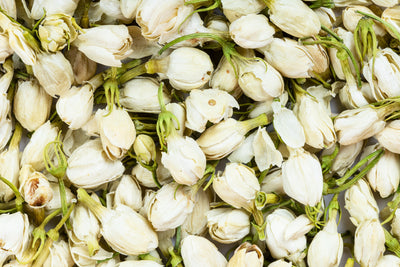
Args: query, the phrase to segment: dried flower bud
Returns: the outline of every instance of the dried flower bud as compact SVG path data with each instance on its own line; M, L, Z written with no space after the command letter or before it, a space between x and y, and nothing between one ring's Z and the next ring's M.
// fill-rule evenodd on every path
M13 184L18 188L18 180L20 168L20 162L19 147L15 147L10 146L7 150L0 152L0 175L9 181ZM14 193L5 183L1 182L0 185L0 202L7 202L14 198Z
M94 188L111 181L115 180L121 176L125 169L120 160L113 161L109 160L103 151L100 139L96 139L87 142L80 146L73 152L68 160L67 177L76 187L89 188Z
M277 260L268 265L268 267L292 267L292 263L290 261L289 263L281 259L279 260Z
M347 146L344 145L340 145L339 151L334 160L333 161L331 169L333 173L334 172L338 173L338 175L343 176L347 170L351 167L357 158L361 151L363 147L363 141L361 141Z
M368 184L362 179L348 189L345 194L345 207L350 214L350 219L354 225L358 225L362 222L367 220L378 219L379 208L373 196L370 188Z
M378 219L374 219L370 220L366 220L360 223L356 230L355 234L354 245L354 255L356 260L363 266L376 266L380 258L383 254L385 250L385 236L384 231Z
M400 7L398 6L393 6L395 7L387 8L382 12L381 19L386 22L393 27L398 32L400 32L400 22L398 18L399 18L400 11ZM396 33L391 29L385 25L384 25L387 32L395 38L397 38L396 35Z
M5 120L0 120L0 151L4 150L3 149L7 144L12 134L12 123L10 119L3 119Z
M389 122L384 129L375 135L375 137L378 141L381 146L390 151L394 153L400 154L400 147L397 145L400 145L400 139L398 134L400 133L400 120L392 120L394 121Z
M121 204L129 207L136 211L137 211L143 206L142 195L142 191L138 181L129 175L123 175L117 185L115 189L114 196L114 207Z
M82 52L90 59L98 63L108 66L121 67L121 60L127 58L132 51L131 47L132 43L132 38L129 34L128 28L125 25L121 24L119 25L103 25L89 29L85 29L85 33L80 34L73 43Z
M238 79L235 74L235 71L232 65L226 59L224 55L220 60L217 67L213 73L209 83L212 88L221 90L226 91L230 93L233 92L239 88L238 81Z
M235 251L234 254L229 261L227 267L262 267L264 263L264 258L262 250L256 245L253 245L247 242L246 242L238 246Z
M203 266L216 267L224 267L227 265L227 261L224 256L220 253L215 245L205 238L200 236L190 235L182 239L181 246L181 253L183 260L184 265L187 267Z
M0 223L2 231L0 231L0 240L2 241L0 245L0 253L7 255L13 255L22 253L27 247L30 235L28 215L19 212L11 214L0 214Z
M17 86L16 92L14 96L13 109L14 114L16 118L21 125L30 132L37 130L40 126L46 122L49 116L52 102L52 98L48 95L40 85L36 79L32 79L27 81L19 80Z
M207 224L209 231L209 233L212 239L224 244L229 244L238 241L250 233L250 215L246 212L242 210L229 208L217 208L211 210L207 212Z
M185 105L184 107L183 103L170 103L166 105L166 110L170 112L176 117L179 122L179 125L178 122L174 120L173 123L175 128L179 134L183 136L185 130L186 114Z
M263 128L259 127L256 133L252 142L252 148L254 152L255 160L256 164L260 171L266 170L274 166L280 167L282 163L283 159L281 153L276 149L274 144L271 138L267 132L265 127Z
M47 16L55 14L66 14L72 16L74 13L76 8L77 8L79 0L41 0L39 1L33 1L33 4L31 9L31 13L30 15L32 19L39 20L40 18L44 16L45 11Z
M53 196L51 200L46 204L45 208L46 212L52 212L62 207L61 200L61 196L60 191L59 184L52 181L51 178L56 178L52 176L50 179L50 175L49 173L46 177L50 182L50 187L53 193ZM69 205L74 201L76 200L75 195L72 193L70 188L65 187L66 203Z
M395 266L399 266L400 264L400 258L398 256L392 255L383 255L379 260L376 266L377 267Z
M189 96L185 99L186 111L187 119L185 124L187 128L200 132L205 131L207 120L215 124L219 122L223 119L227 119L231 117L233 113L233 108L239 108L239 105L235 98L228 93L224 91L217 89L209 89L201 90L195 89L191 91Z
M114 266L119 267L160 267L164 266L152 260L128 260L121 262Z
M150 164L155 161L156 157L156 146L154 141L149 135L141 134L136 137L136 138L133 145L133 149L135 153L139 160L146 164Z
M51 54L47 53L38 54L37 62L33 66L33 72L35 76L41 85L48 94L54 97L55 95L61 96L67 92L70 88L74 80L74 77L71 65L61 52Z
M343 23L344 27L349 31L354 32L356 28L359 21L364 15L358 13L355 11L360 11L368 14L375 15L372 10L367 7L363 6L360 6L352 5L345 8L342 13ZM381 25L374 23L373 28L376 35L382 36L386 34L385 30L384 29Z
M85 81L87 81L92 77L95 75L97 67L97 63L89 59L85 54L78 50L78 48L74 46L71 46L69 50L65 53L66 58L68 59L72 67L73 72L75 80L75 84L81 84Z
M182 236L191 235L202 235L205 231L207 227L207 220L206 216L205 216L210 209L210 197L208 193L203 190L198 190L194 198L194 206L192 212L188 216L185 221L181 226Z
M336 21L336 16L332 8L321 7L314 10L314 11L317 15L319 18L321 24L329 29L332 29L334 24Z
M194 199L190 191L190 187L180 186L175 183L170 183L163 186L159 189L154 197L150 203L147 211L147 215L149 220L157 232L158 231L163 231L175 228L183 224L183 223L187 217L192 211L194 207ZM166 210L169 210L169 213L165 213Z
M69 242L69 246L71 254L72 257L75 263L79 266L95 266L96 265L98 261L102 261L107 260L107 262L109 262L113 263L113 259L110 259L113 257L113 253L106 250L100 247L98 252L96 253L92 256L89 255L88 247L85 245L80 245L76 244L73 242ZM102 264L98 264L97 266L102 266L100 265ZM108 267L112 267L110 266L105 266Z
M43 265L43 267L71 267L75 264L71 256L68 244L63 240L59 240L54 242L50 248L50 253Z
M279 169L274 171L268 172L267 176L264 178L261 184L261 191L265 192L266 193L275 193L280 195L284 195L285 193L283 188L282 169Z
M0 62L1 64L5 62L5 61L8 57L9 56L14 53L14 50L10 47L9 42L9 38L7 34L5 33L0 33Z

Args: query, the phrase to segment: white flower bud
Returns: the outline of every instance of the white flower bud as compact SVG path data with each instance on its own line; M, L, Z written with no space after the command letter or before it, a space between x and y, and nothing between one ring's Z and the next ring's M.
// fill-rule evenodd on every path
M395 266L400 266L400 258L398 256L392 255L383 255L379 260L376 266L377 267Z
M287 161L284 162L282 166L282 175L283 187L286 194L302 204L310 206L316 206L321 201L323 188L323 181L321 165L316 156L301 148L297 149L290 149L290 155Z
M347 146L343 145L340 145L339 151L334 160L333 161L332 166L331 168L332 172L336 172L339 176L343 176L347 170L351 167L357 158L361 151L363 147L363 141L358 142Z
M268 267L292 267L292 263L290 261L289 263L281 259L279 260L277 260L268 265Z
M115 267L160 267L164 266L152 260L126 260L126 261L118 263Z
M368 184L362 179L348 189L345 194L345 207L348 211L350 215L350 219L354 225L358 225L362 222L367 220L378 219L379 208L373 196L370 188Z
M240 87L245 95L256 101L265 101L273 98L278 97L283 93L284 89L284 84L283 79L281 75L273 66L269 64L264 61L258 60L246 60L248 61L239 62L239 78L238 82Z
M194 197L193 197L189 187L181 186L175 183L170 183L165 185L160 189L157 192L155 196L150 203L148 208L147 215L149 220L152 224L156 231L163 231L175 228L183 224L183 223L187 217L192 211L194 207ZM164 212L168 209L168 213Z
M206 157L196 141L190 137L186 136L184 137L173 131L167 138L167 142L168 152L162 152L162 156L161 161L165 168L169 170L172 176L177 183L187 185L193 185L200 179L203 177L206 166Z
M202 133L202 135L196 140L208 160L220 159L226 156L239 147L244 140L247 133L252 129L261 125L265 125L267 123L267 119L265 115L256 118L245 121L237 121L234 119L230 118L212 126Z
M252 147L254 152L255 160L256 164L260 171L263 171L270 168L271 166L275 166L280 167L282 163L283 159L281 153L275 147L275 145L267 132L265 127L263 128L259 127L252 143Z
M8 118L10 114L10 102L7 97L7 93L0 93L0 121L2 121Z
M72 67L74 76L75 84L81 84L85 81L87 81L95 75L97 67L97 63L91 60L87 57L86 58L85 54L78 50L78 48L74 46L69 47L71 48L64 54L70 63Z
M296 37L306 37L318 34L320 30L321 26L318 16L301 0L276 0L270 3L269 10L270 20L278 27L285 32Z
M177 119L179 123L179 125L174 119L173 123L175 128L179 134L183 136L185 129L186 115L186 111L184 106L183 103L170 103L166 105L166 110L171 112Z
M47 121L49 116L52 103L52 99L50 95L48 95L40 85L36 79L32 79L27 81L19 80L17 86L16 92L14 96L13 109L14 114L16 118L21 125L30 132L34 131Z
M254 200L258 191L260 191L260 186L253 170L245 165L238 163L229 163L225 165L225 169L223 173L216 176L213 181L213 188L217 195L224 201L229 204L238 209L243 208L249 211L253 208L253 200Z
M90 136L86 135L86 134L82 129L76 130L74 130L68 129L62 141L63 143L63 150L66 156L70 157L70 156L74 150L86 142L90 139Z
M296 218L291 212L285 209L277 209L266 217L266 242L272 257L276 259L287 258L295 262L301 261L306 256L301 253L307 246L305 234L313 228L312 222L307 219L306 215L302 215Z
M381 146L382 146L393 153L400 154L400 120L392 120L394 121L389 122L384 129L375 135L375 137L378 141Z
M1 8L3 9L6 14L15 19L17 19L17 13L16 4L15 0L7 1L9 0L1 0L0 3Z
M251 161L251 160L254 156L254 154L253 143L255 146L254 139L255 137L258 132L259 131L256 131L247 136L237 149L236 149L228 156L228 160L231 162L243 163L246 164Z
M14 53L14 50L10 47L9 42L9 38L7 34L5 33L0 33L0 62L1 64L5 62L5 61L8 57L9 56Z
M33 3L31 10L31 18L38 20L44 15L45 11L47 16L55 14L66 14L72 16L74 13L76 8L77 8L79 0L34 0Z
M0 223L1 227L0 236L1 243L0 244L0 251L2 254L11 255L20 254L26 249L30 234L29 227L29 222L28 215L19 212L11 214L0 214Z
M129 175L123 175L116 188L114 194L114 207L121 204L129 207L136 211L137 211L143 206L142 195L142 191L138 181Z
M385 236L384 231L380 223L377 219L362 221L357 228L355 233L354 244L354 253L355 259L359 262L361 266L377 266L379 259L383 254L385 250Z
M263 15L250 14L241 17L230 24L229 28L229 32L231 37L235 43L244 48L254 49L262 47L270 43L275 32L275 29L270 25L267 17Z
M264 263L264 258L262 250L256 245L253 245L247 242L246 242L238 246L235 251L234 254L229 261L227 267L262 267Z
M314 11L317 15L319 18L321 24L329 29L332 29L334 24L336 21L336 16L332 8L321 7L314 10Z
M285 193L283 188L282 173L282 169L279 169L268 173L266 177L263 180L261 184L261 191L265 192L266 193L275 193L280 195L284 195Z
M305 140L307 144L315 148L320 149L327 147L329 148L336 143L336 136L335 131L332 120L330 117L330 115L324 106L315 98L307 94L302 94L297 97L296 104L294 110L299 121L303 128L305 136Z
M97 117L100 132L100 136L103 149L109 159L113 160L122 158L130 147L132 146L136 137L136 131L135 126L128 112L122 109L114 107L110 114L102 114L103 109L98 111L102 113Z
M80 146L73 152L68 160L68 166L66 174L68 178L76 187L89 188L95 188L101 185L119 178L123 173L125 168L120 160L113 161L109 160L103 151L100 139L96 139L87 142Z
M35 170L40 171L45 168L45 164L43 158L44 150L47 144L55 140L57 136L58 132L58 128L54 126L48 121L43 124L32 134L31 138L23 151L21 159L21 165L30 164Z
M312 267L324 266L329 267L338 267L340 263L342 257L343 251L343 240L337 229L336 217L331 217L328 221L322 230L318 232L312 241L308 249L308 253L307 260L309 266Z
M108 66L121 67L121 60L129 56L132 51L131 47L132 43L132 38L129 34L128 28L125 25L121 24L119 25L103 25L96 27L85 29L85 32L80 34L73 43L82 52L90 59L98 63Z
M133 40L132 45L132 52L129 56L129 58L138 59L156 54L161 48L157 41L147 39L142 35L140 27L131 25L133 26L128 26L128 29L131 36ZM121 3L124 1L131 3L135 2L137 0L131 1L133 0L122 0Z
M72 16L67 15L63 14L57 14L55 15L47 15L41 22L38 28L38 36L40 41L43 48L46 52L56 52L62 50L69 43L74 41L78 35L77 31L79 26L73 20Z
M50 248L50 253L43 265L43 267L71 267L75 264L70 253L69 247L67 243L63 240L59 240L54 242Z
M395 53L391 48L387 47L387 48L380 50L376 53L376 57L370 59L367 64L364 65L363 72L364 76L369 83L370 86L376 100L380 100L385 99L389 97L395 97L400 95L400 56Z
M393 27L398 33L400 30L400 22L398 18L399 18L400 11L400 7L398 6L393 6L395 7L387 8L382 12L381 19L386 22ZM384 25L384 26L386 30L392 37L397 38L396 35L396 33L388 27Z
M212 88L218 89L229 92L233 92L239 88L238 81L238 80L235 74L235 71L231 64L227 61L225 56L223 56L220 60L217 67L213 73L209 83Z
M379 6L384 7L393 7L398 4L399 4L399 0L372 0L373 3Z
M397 238L399 238L400 236L400 209L396 209L393 219L390 226L391 228L391 233Z
M129 111L132 112L157 113L160 113L161 111L160 105L158 99L158 94L159 82L155 79L147 77L139 77L133 79L129 81L123 85L120 91L120 101L121 105ZM164 103L166 104L170 103L171 99L170 95L163 91L163 95Z
M132 173L131 171L132 176L138 180L141 185L146 187L153 188L158 186L155 184L153 176L151 171L139 164L136 164L132 169ZM161 152L158 151L156 159L157 164L157 168L156 172L157 178L161 185L171 182L173 180L170 173L168 169L167 170L161 162Z
M53 196L51 200L46 204L45 209L48 212L52 212L62 207L61 201L61 197L60 193L59 184L51 181L50 175L49 174L45 177L50 181L50 187L53 193ZM69 206L73 201L74 200L75 202L75 195L72 193L70 188L66 187L65 188L66 198L66 202ZM56 177L52 177L53 179Z
M306 138L305 137L304 130L298 119L292 110L287 109L286 107L282 107L280 102L273 102L272 107L274 111L273 120L273 124L276 131L279 135L282 140L288 147L295 148L300 148L304 146Z
M33 66L33 72L35 76L41 85L48 94L54 97L56 95L61 96L67 92L70 88L74 80L74 77L71 65L61 52L49 54L44 53L38 54L37 62Z
M306 45L308 46L300 45L297 41L287 38L273 38L273 40L266 46L260 49L263 53L268 63L269 63L280 72L283 76L291 78L304 78L315 77L314 73L319 74L325 73L329 67L329 59L325 50L320 45Z
M384 118L385 114L378 109L375 109L369 106L363 107L351 110L346 110L342 112L336 117L334 121L334 125L338 138L339 143L342 145L348 145L353 144L368 138L374 135L384 129L386 122L385 124Z
M88 247L86 246L78 245L72 242L69 242L70 251L73 259L75 263L79 266L101 266L101 264L97 265L97 261L102 261L107 260L109 261L106 262L111 262L112 264L113 260L109 260L107 259L109 259L113 257L113 253L106 250L100 247L99 251L92 256L89 255ZM108 267L112 267L110 266L105 266Z
M238 241L243 238L250 233L250 221L249 214L243 210L228 208L217 208L211 210L207 212L207 224L211 238L214 240L224 244L229 244Z
M120 9L124 17L130 19L134 19L136 15L137 8L141 1L139 0L121 0L120 3Z
M212 267L224 267L227 265L227 261L224 256L220 253L215 245L205 238L200 236L190 235L182 239L181 248L181 253L183 260L184 265L187 267L205 266Z
M266 6L266 5L263 1L259 0L249 0L243 1L227 0L223 0L221 1L222 5L222 10L227 19L231 22L232 22L241 17L250 14L256 14L262 11Z
M181 226L181 228L183 235L181 236L190 235L202 235L205 231L207 227L207 217L205 216L210 209L210 197L208 193L203 190L198 190L195 196L194 201L194 205L193 210L188 216L185 221Z
M136 137L136 138L133 145L133 149L135 153L139 160L146 164L149 164L156 159L156 155L157 151L156 150L156 146L154 141L149 135L141 134Z
M128 19L124 16L122 12L122 8L121 4L119 0L100 0L98 8L105 14L115 20L118 20L125 23L129 23L130 19ZM136 2L138 1L134 1L132 2ZM137 2L136 5L138 4Z
M13 184L18 188L18 180L20 168L20 164L19 147L14 147L10 146L8 149L0 153L0 175L9 181ZM1 182L0 185L0 202L7 202L14 198L14 193L5 183Z
M0 120L0 151L4 150L3 149L7 144L12 134L12 123L10 119L3 119L5 120Z
M343 23L344 27L349 31L354 32L356 28L359 21L364 15L358 13L355 11L360 11L368 14L375 15L373 11L367 7L363 6L356 6L352 5L345 8L342 13ZM373 25L373 29L376 35L381 36L385 35L386 33L384 29L381 25L374 23Z
M28 165L23 165L20 172L19 181L20 186L19 190L24 199L31 207L36 208L40 208L46 206L50 201L53 197L53 191L48 180L45 175L33 169L32 166L27 164Z
M217 89L211 89L201 90L195 89L191 91L189 96L185 99L186 113L187 119L185 125L186 127L195 131L202 132L205 130L207 121L209 121L215 124L219 122L223 119L227 119L231 117L233 113L233 108L239 109L239 105L235 98L227 92Z

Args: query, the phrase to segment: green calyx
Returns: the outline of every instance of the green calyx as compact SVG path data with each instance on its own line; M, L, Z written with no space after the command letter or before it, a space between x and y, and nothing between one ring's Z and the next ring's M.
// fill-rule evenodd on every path
M339 152L339 145L336 145L334 150L332 153L332 154L322 156L321 161L322 173L324 174L328 172L331 170L334 159L335 159Z
M364 59L369 60L367 59L373 58L373 64L372 69L376 60L375 59L377 52L378 43L376 35L373 28L374 22L371 18L364 17L360 19L354 32L354 38L355 48L359 58L363 65Z

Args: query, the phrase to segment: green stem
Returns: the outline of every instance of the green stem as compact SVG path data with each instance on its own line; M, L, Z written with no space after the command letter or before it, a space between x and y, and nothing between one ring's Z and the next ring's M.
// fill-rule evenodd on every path
M383 20L379 17L373 14L365 13L361 11L357 10L356 12L363 15L364 16L371 18L381 23L386 27L390 29L396 36L397 39L400 40L400 33L390 24Z
M77 193L78 201L84 205L86 207L93 212L98 219L101 220L107 210L108 209L104 207L99 203L92 198L90 196L83 188L79 188L77 191Z
M390 234L386 229L382 227L383 230L385 235L385 243L389 251L390 251L396 254L397 257L400 257L400 245L399 241Z
M15 202L17 211L23 212L23 206L24 200L22 196L18 190L15 185L5 178L0 175L0 180L6 184L14 193L16 197L16 198Z
M176 234L175 243L174 250L179 251L180 244L181 240L181 226L179 226L176 230Z
M240 124L243 128L243 132L246 133L257 127L266 125L269 123L267 115L264 113L262 114L261 114L255 118L244 121L239 122Z
M323 30L332 36L337 40L342 43L343 43L343 39L338 36L335 32L323 25L321 25L321 29Z
M118 82L119 84L123 84L132 79L140 75L147 73L147 70L145 64L141 64L127 71L119 77Z
M10 143L9 147L15 149L19 148L20 140L21 142L22 132L22 127L17 121L15 124L15 129L12 137Z
M48 256L50 252L50 249L54 241L52 239L48 238L45 243L43 247L43 249L39 256L38 256L36 260L32 266L33 267L42 267Z

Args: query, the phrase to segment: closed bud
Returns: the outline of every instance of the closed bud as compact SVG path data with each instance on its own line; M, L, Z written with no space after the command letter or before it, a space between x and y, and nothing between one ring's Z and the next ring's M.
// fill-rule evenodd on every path
M183 224L183 223L187 217L192 211L194 207L194 197L193 197L189 187L184 186L180 186L175 183L170 183L165 185L160 189L159 189L154 197L150 203L147 211L147 215L149 220L157 232L158 231L163 231L176 228ZM168 213L164 212L168 209Z
M74 76L75 83L73 84L81 84L86 81L87 81L95 75L97 67L97 63L91 60L87 57L86 58L85 54L78 50L78 48L74 46L69 47L71 48L64 54L70 63L71 64Z
M283 188L282 169L279 169L274 171L268 172L267 176L264 178L261 184L261 191L265 192L266 193L275 193L280 195L284 195L285 193Z
M177 131L180 135L183 135L185 130L186 114L185 105L184 107L183 103L170 103L166 105L166 110L169 111L177 118L178 122L174 120L173 123L174 126ZM179 125L178 123L179 121Z
M302 148L290 150L290 155L287 161L284 162L282 166L282 175L283 187L286 194L302 204L310 206L316 206L321 201L323 188L323 179L321 165L316 156L307 151Z
M158 99L158 94L159 82L155 79L147 77L139 77L131 80L125 83L122 87L120 91L120 101L121 105L129 111L134 112L153 113L157 114L161 112L160 105ZM171 99L170 95L163 91L163 99L165 104L170 103Z
M41 125L32 135L22 154L21 165L30 164L35 170L40 171L45 168L45 164L43 158L44 150L47 144L55 140L57 136L58 132L58 128L54 126L48 121Z
M181 246L181 253L183 260L184 265L187 267L205 266L214 267L224 267L227 265L227 261L224 256L220 253L215 245L205 238L200 236L190 235L182 239Z
M379 208L372 194L371 190L369 186L365 181L361 179L355 184L348 189L345 194L345 207L348 211L350 215L350 219L354 225L358 225L362 222L367 220L378 219Z
M19 80L17 84L17 88L16 92L14 96L13 109L14 114L19 123L26 129L30 132L37 130L40 126L46 122L49 116L52 103L52 98L46 92L36 79L32 79L27 81Z
M250 233L250 221L249 214L243 210L228 208L217 208L211 210L207 212L207 224L211 238L216 241L220 243L227 244L233 243L243 238Z
M251 211L253 207L253 200L255 199L257 191L260 191L260 186L253 170L245 165L238 163L227 163L224 171L222 174L218 174L213 181L213 188L217 195L224 201L234 207L238 209L243 208L249 211Z
M395 7L387 8L382 12L381 19L386 22L391 26L398 32L400 32L400 22L399 18L400 14L400 7L398 6L393 6ZM391 29L385 25L384 25L386 30L392 37L397 38L396 35L396 33Z
M235 251L234 254L229 261L227 267L262 267L264 263L264 258L262 250L256 245L246 242L238 246Z
M0 120L0 151L4 150L3 149L7 144L12 134L12 123L10 119L3 119L5 120Z
M340 176L343 176L347 170L351 167L357 158L361 151L363 147L363 141L358 142L347 146L343 145L340 145L339 151L338 153L333 161L332 165L331 170L336 173Z
M68 244L63 240L59 240L54 242L53 243L49 250L50 250L49 256L48 256L43 265L43 267L71 267L75 264L71 256Z
M368 14L375 15L372 10L367 7L363 6L352 5L345 8L342 13L343 23L344 27L349 31L354 32L356 28L359 21L364 15L358 13L355 11L360 11ZM386 34L385 30L384 29L381 25L374 23L373 26L374 31L376 35L382 36Z
M0 245L0 253L8 255L13 255L22 253L27 247L30 235L28 215L24 214L20 212L9 214L0 214L0 224L2 231L0 231L0 240L2 241Z
M281 259L279 260L277 260L268 265L268 267L292 267L292 263L291 262L287 262Z
M33 72L35 76L41 85L48 94L54 97L55 95L61 96L67 92L70 88L74 80L74 77L71 65L61 52L49 54L46 53L38 54L38 58L36 64L33 65Z
M372 219L370 220L366 220L360 223L356 230L355 234L354 243L354 253L355 259L359 262L361 266L371 267L376 266L380 258L383 254L385 250L385 236L384 231L380 223L377 219Z
M114 206L121 205L121 204L129 207L136 211L137 211L143 206L142 195L142 191L138 181L129 175L123 175L117 185L114 192L114 198L113 200Z
M10 47L9 42L9 38L7 34L5 33L0 33L0 63L4 63L5 61L8 57L9 56L14 53L14 50Z
M15 19L17 18L17 13L16 4L15 0L7 1L9 0L1 0L0 3L1 8L3 9L5 13L9 15L11 17Z
M222 5L222 10L227 19L231 22L232 22L243 16L250 14L257 14L261 12L266 6L266 5L263 1L259 0L252 0L240 1L240 2L233 0L223 0L221 1Z
M400 120L393 120L386 125L384 129L375 135L375 137L378 141L381 146L393 153L400 154Z
M164 266L152 260L126 260L124 261L119 263L114 266L118 267L160 267Z
M379 260L376 266L377 267L397 266L400 266L400 258L398 256L392 255L383 255Z
M57 14L53 15L47 15L41 22L38 28L38 36L40 41L43 48L46 52L56 52L61 50L65 47L70 43L74 41L78 35L78 31L79 27L72 16L64 14Z
M319 19L321 24L329 29L332 29L334 24L336 21L336 16L332 8L321 7L314 10L314 11L317 15Z
M150 164L150 163L155 161L156 157L156 146L154 141L149 135L141 134L136 137L136 138L134 142L133 147L135 154L138 158L138 160L139 160L146 164Z
M73 43L82 52L90 59L98 63L108 66L121 67L121 60L127 58L132 51L131 47L132 43L132 38L129 34L128 28L124 25L103 25L84 30L86 31L80 34Z
M230 93L235 91L235 90L239 89L238 80L238 79L235 74L235 71L231 64L226 59L224 55L220 60L217 67L213 73L209 83L210 87L221 90L226 91Z
M205 231L207 227L207 217L205 216L210 209L210 200L211 198L209 193L202 190L198 190L194 198L194 206L192 211L181 226L181 231L182 229L183 236L188 235L202 235Z
M31 10L31 18L37 20L44 16L45 11L47 16L55 14L66 14L72 16L74 13L76 8L77 8L79 0L54 0L56 1L48 0L43 0L39 1L33 1L32 7Z
M67 176L71 183L77 187L88 188L92 189L111 181L118 179L123 173L125 169L120 160L110 161L103 151L100 139L96 139L87 142L80 146L73 152L68 160Z
M219 122L223 119L227 119L231 117L233 113L233 108L239 108L239 104L233 96L226 92L218 89L211 89L201 90L195 89L191 91L189 96L185 100L186 111L187 119L185 125L188 128L199 132L203 132L205 130L207 122L209 121L215 124Z
M301 38L302 37L306 37L318 34L320 30L321 26L320 22L317 15L301 0L278 0L272 1L269 5L269 10L270 20L278 27L285 32L293 36ZM303 18L307 18L306 20Z

